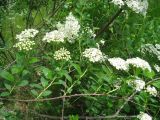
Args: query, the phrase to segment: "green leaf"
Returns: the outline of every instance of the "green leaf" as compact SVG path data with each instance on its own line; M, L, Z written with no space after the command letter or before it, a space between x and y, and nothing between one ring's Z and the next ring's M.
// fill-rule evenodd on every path
M42 95L43 96L45 97L50 95L52 92L49 90L47 90L43 92Z
M29 82L26 80L22 80L18 85L18 86L23 87L27 85L28 85Z
M41 61L39 59L34 57L33 59L32 57L29 61L30 65L31 64Z
M33 88L37 88L41 90L42 89L44 88L42 86L38 84L33 83L29 85Z
M69 80L71 82L72 82L72 78L70 76L67 72L64 72L64 75L68 81Z
M8 92L2 92L0 95L2 97L9 96L11 94Z
M151 79L152 78L155 76L155 72L153 71L149 72L151 71L145 70L143 73L145 74L143 75Z
M2 71L1 73L0 71L0 77L1 77L9 81L14 81L14 76L13 75L6 71Z
M78 115L70 115L69 118L69 120L79 120L79 119Z
M32 91L31 89L31 93L35 96L38 96L38 92L37 91L33 89Z
M23 68L24 67L18 66L13 66L11 70L12 74L16 74L22 72Z
M160 89L160 80L158 80L154 82L151 84L158 88Z
M22 75L23 77L29 74L30 72L27 70L23 70Z
M9 92L12 88L11 85L10 85L6 83L4 83L4 84L7 90L8 88Z
M71 63L72 66L76 69L80 76L81 74L82 76L82 71L79 65L77 64Z
M47 79L52 79L53 78L53 74L51 70L45 67L42 67L42 71L44 75Z
M57 84L66 86L65 81L61 80L58 80L58 81L53 84Z
M46 87L48 85L48 81L43 77L42 76L40 80L43 87Z

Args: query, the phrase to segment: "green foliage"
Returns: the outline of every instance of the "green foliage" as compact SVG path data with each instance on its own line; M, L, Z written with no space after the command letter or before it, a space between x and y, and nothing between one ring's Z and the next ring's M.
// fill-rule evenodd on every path
M130 116L134 115L138 115L140 111L148 113L156 120L160 119L159 110L160 106L159 97L160 84L159 73L154 68L155 64L160 65L156 57L142 54L142 53L138 51L141 45L149 43L152 44L160 44L160 26L159 9L158 0L153 1L149 0L149 7L147 15L144 17L141 15L135 13L127 8L118 16L114 20L99 37L93 38L86 30L91 29L95 34L106 24L119 8L107 0L24 0L4 0L0 6L0 33L0 115L0 119L13 120L20 120L25 118L26 120L35 119L42 119L41 115L46 117L61 116L62 114L71 120L77 120L81 119L81 116L107 116L112 115L123 106L118 115L126 115ZM128 71L123 71L115 69L107 60L101 63L93 63L84 58L82 53L86 48L97 47L97 42L102 52L107 55L106 58L119 57L126 59L134 57L139 57L145 59L151 65L152 71L144 70L132 66ZM48 43L42 42L45 33L56 29L56 26L58 22L64 23L65 19L69 12L73 13L79 21L81 28L78 36L73 44L67 43ZM35 41L35 45L31 51L19 51L13 47L17 42L16 35L28 28L33 28L39 30L39 32L33 40ZM155 86L159 94L155 97L143 90L134 96L124 105L126 101L134 91L134 87L130 86L129 82L139 78L143 79L147 85ZM54 52L63 47L70 51L72 60L67 61L56 61L54 58ZM105 41L104 45L100 44L101 39ZM120 118L112 118L118 120L123 120ZM32 100L28 102L22 100Z

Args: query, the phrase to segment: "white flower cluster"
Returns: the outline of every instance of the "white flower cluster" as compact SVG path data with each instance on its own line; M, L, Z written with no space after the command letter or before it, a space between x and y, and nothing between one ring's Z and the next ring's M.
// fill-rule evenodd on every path
M151 96L152 94L155 98L157 96L157 92L156 88L152 86L152 88L149 84L146 88L146 92L148 92Z
M95 62L100 62L104 61L105 57L101 51L102 50L100 50L96 48L87 48L89 49L84 49L86 50L82 53L84 57L88 58L89 60L90 61L94 63Z
M64 24L58 23L57 26L58 31L64 32L63 33L64 35L70 43L73 43L75 38L78 37L78 33L80 29L80 26L78 20L74 17L72 13L70 13L69 16L66 17L66 20Z
M125 60L122 60L124 59L117 57L119 58L109 58L108 60L112 66L113 66L118 70L126 70L124 71L128 70L129 67Z
M94 37L95 39L96 35L92 29L88 29L88 32L93 39Z
M135 12L138 13L143 14L145 16L147 12L148 6L148 1L146 0L127 0L126 2L127 6Z
M151 68L148 62L144 60L143 60L140 58L139 57L128 59L126 61L121 58L117 57L119 58L109 58L108 60L112 66L113 66L118 70L125 70L125 71L129 69L129 65L133 65L135 67L143 69L141 70L149 69L147 70L151 71Z
M152 120L152 117L146 113L142 112L140 112L140 114L136 117L140 120Z
M123 0L112 0L112 4L113 2L114 4L119 6L120 7L121 7L126 4L124 2Z
M26 29L23 31L18 35L16 35L16 39L18 39L18 42L12 47L15 47L19 49L20 50L24 50L28 51L31 50L33 45L35 45L35 42L30 40L32 39L30 38L34 38L39 31L34 29Z
M25 41L31 38L35 37L35 35L40 31L33 29L25 29L25 30L20 33L21 34L16 35L16 39L18 39L20 41Z
M145 81L141 80L143 79L137 78L136 80L130 81L129 80L128 85L134 87L135 90L140 92L140 91L144 89L145 91L146 92L147 92L151 95L155 97L157 96L157 92L156 88L152 86L152 88L149 84L146 88L145 85Z
M80 26L78 21L72 14L71 12L69 15L69 16L66 17L66 20L64 24L58 23L56 26L58 30L50 31L52 32L46 33L46 34L43 39L43 41L50 42L48 43L53 42L63 42L65 41L65 37L70 43L73 43L75 38L78 37L78 33L80 29Z
M27 51L32 50L32 46L35 45L35 42L30 40L25 40L27 41L20 41L13 46L14 47L18 48L21 52L21 50L26 50Z
M143 44L139 50L139 52L140 50L143 54L148 53L153 56L154 54L156 56L159 61L160 59L160 44L154 44L156 45L150 44L144 44L144 46Z
M160 67L156 64L155 63L154 67L157 72L160 72Z
M125 1L121 0L112 0L112 4L113 2L114 4L119 6L120 7L124 6L125 4L131 9L135 12L138 13L143 14L145 16L147 12L148 6L148 1L146 0L123 0Z
M144 89L145 85L145 82L144 81L140 79L136 79L136 80L131 81L128 83L131 87L132 85L136 91L142 91L140 90Z
M61 48L57 51L55 51L54 55L54 59L57 60L63 60L67 61L71 59L70 53L67 49L63 48Z
M82 31L81 33L84 34L85 33L86 34L87 33L88 34L90 38L95 38L96 36L96 35L93 30L89 27L85 27Z
M148 69L150 72L152 70L151 67L148 62L138 57L129 59L126 60L127 64L132 65L135 67L143 69L143 70Z
M65 36L63 32L57 30L53 30L55 31L52 31L48 33L47 32L43 39L43 41L45 41L49 43L52 42L64 42L64 40Z

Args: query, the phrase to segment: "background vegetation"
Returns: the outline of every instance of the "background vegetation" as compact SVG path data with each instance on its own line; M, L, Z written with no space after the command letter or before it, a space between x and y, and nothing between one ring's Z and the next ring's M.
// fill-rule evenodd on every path
M100 117L94 119L105 119L101 116L112 116L108 119L122 120L127 118L116 118L111 115L117 112L116 116L133 116L139 114L140 111L148 112L156 120L160 120L160 96L153 97L143 91L135 95L130 99L131 96L134 92L132 88L127 85L125 81L131 79L135 76L141 77L148 81L156 79L157 80L151 84L160 90L160 86L159 73L155 72L149 73L127 73L120 71L118 71L106 62L102 64L100 63L91 63L80 57L81 51L88 47L95 46L100 40L104 40L105 44L100 48L104 53L110 57L120 57L125 59L139 56L149 62L151 66L155 64L160 65L159 61L154 56L144 55L137 50L141 47L141 45L149 43L152 44L160 44L160 0L149 0L149 6L146 17L127 9L119 14L107 28L94 39L90 38L87 33L82 34L78 39L81 42L75 42L73 45L68 43L64 45L72 54L73 59L67 62L58 62L53 59L53 52L58 49L52 45L44 44L41 40L46 33L56 28L57 22L62 21L61 22L65 21L65 17L71 12L78 18L81 26L81 33L89 27L96 33L113 17L120 8L109 2L109 0L0 0L0 77L0 119L13 120L19 120L23 119L27 120L34 119L71 119L69 120L88 119L84 116ZM12 47L17 41L15 36L27 28L34 28L40 31L35 39L36 45L32 51L26 52L22 52ZM128 118L130 119L136 120L136 118ZM116 85L121 87L116 87Z

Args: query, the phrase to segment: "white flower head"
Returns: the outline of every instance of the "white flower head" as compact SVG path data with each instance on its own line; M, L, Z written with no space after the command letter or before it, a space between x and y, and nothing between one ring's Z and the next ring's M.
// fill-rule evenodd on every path
M137 80L130 81L128 84L133 87L135 87L133 88L137 91L142 91L140 90L144 89L145 85L145 82L144 81L140 79L135 79Z
M83 51L83 56L89 59L89 61L94 62L92 63L96 62L100 62L104 61L105 57L101 51L102 50L100 50L96 48L87 48L89 49L85 49L84 53Z
M71 43L73 43L75 38L78 37L79 29L80 31L80 26L78 20L74 17L72 13L70 13L66 18L65 24L58 23L57 25L57 29L62 32L64 33L65 37L66 39L67 37L67 40Z
M71 59L70 53L67 49L63 48L61 48L57 51L55 51L54 55L54 59L57 60L63 60L67 61Z
M52 31L48 33L47 32L43 39L43 41L45 41L49 43L52 42L59 42L57 43L61 42L65 42L64 41L65 36L63 32L57 30L53 30L55 31Z
M35 37L36 35L39 31L34 29L25 29L25 30L20 33L21 34L16 35L16 39L20 40L18 41L22 41L29 40L31 38Z
M88 31L87 31L89 35L93 38L97 37L96 36L96 35L92 29L88 29Z
M160 72L160 67L156 64L155 63L154 67L157 72Z
M35 45L35 42L30 40L26 40L24 41L20 41L13 46L14 47L19 49L20 51L23 50L27 51L32 50L33 45Z
M148 113L141 112L140 113L137 117L139 120L152 120L152 117L147 114Z
M129 66L126 62L126 61L121 58L117 57L119 58L109 58L108 60L112 66L113 66L118 70L126 70L124 71L128 70Z
M147 12L148 6L148 1L146 0L127 0L126 2L127 6L135 12L138 13L143 14L145 16Z
M156 88L152 86L151 88L150 84L148 87L147 85L146 92L148 92L151 96L152 94L155 98L157 96L157 92Z
M123 7L121 6L125 5L123 1L124 0L113 0L110 2L115 3L113 4L120 6L118 7Z
M148 53L152 56L156 56L158 59L159 61L160 59L160 51L159 47L160 49L160 44L152 45L154 44L145 44L141 46L140 50L143 54Z
M129 59L126 60L127 64L132 65L135 67L140 68L143 70L147 69L151 72L152 71L151 67L148 62L138 57Z

